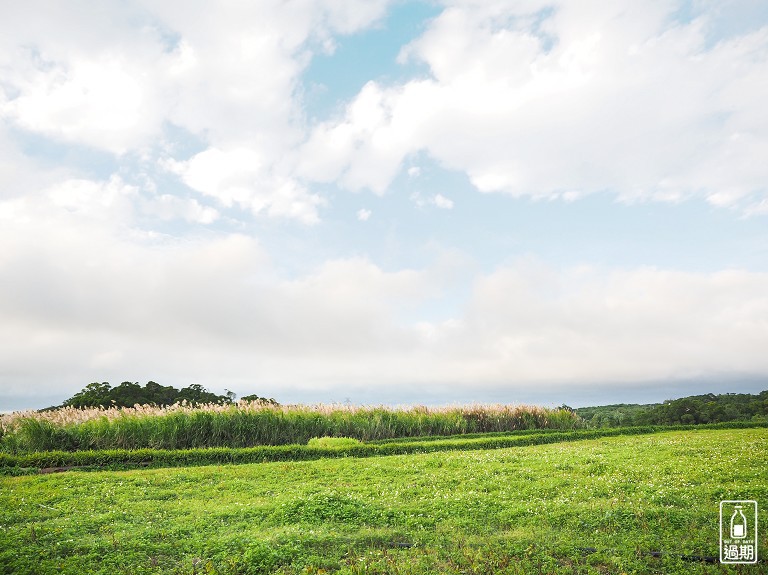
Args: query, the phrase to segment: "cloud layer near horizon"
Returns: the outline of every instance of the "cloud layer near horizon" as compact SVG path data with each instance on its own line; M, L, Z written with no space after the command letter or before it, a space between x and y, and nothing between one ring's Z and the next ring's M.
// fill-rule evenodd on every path
M100 215L72 212L65 202L40 214L19 201L12 213L4 206L2 229L4 283L0 289L0 348L8 389L21 393L32 379L67 380L72 365L106 379L124 377L125 372L171 376L174 380L260 382L279 388L305 385L395 387L401 382L498 388L509 385L631 382L702 377L712 373L743 377L768 372L764 343L768 310L768 274L738 270L698 274L653 268L605 269L586 266L559 268L529 257L472 276L467 299L440 318L420 319L420 304L437 301L464 281L465 264L447 258L427 268L386 271L366 258L330 260L302 277L286 279L256 239L243 235L187 240L135 236L132 230L113 231ZM100 199L113 198L103 211L118 210L130 190L113 183L113 190L101 190Z
M180 2L104 2L97 11L84 4L31 3L8 5L0 29L0 397L67 396L90 380L154 379L183 386L193 381L278 396L287 389L340 393L353 389L425 389L522 389L531 386L608 385L714 376L768 375L768 276L763 269L725 269L696 272L652 265L613 267L587 261L549 262L534 253L521 258L499 253L494 264L481 270L468 254L454 257L446 245L425 265L378 260L371 254L326 248L327 256L287 274L271 230L322 227L345 193L392 197L398 176L419 180L418 157L466 177L477 192L571 202L600 191L627 203L702 201L740 217L764 217L768 210L768 22L756 19L722 32L723 11L705 2L684 18L676 2L447 2L412 41L400 47L399 63L415 71L399 81L371 77L353 97L316 119L306 112L311 95L302 78L315 57L331 57L343 38L383 26L390 2L261 2L250 6ZM418 191L416 205L460 220L465 206L442 187ZM363 227L384 219L380 210L355 206L348 218Z

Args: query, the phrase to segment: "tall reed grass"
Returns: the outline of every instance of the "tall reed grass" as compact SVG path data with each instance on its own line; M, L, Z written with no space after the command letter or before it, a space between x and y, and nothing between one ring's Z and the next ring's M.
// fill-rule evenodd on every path
M303 444L313 437L349 437L364 441L411 437L435 436L537 429L573 430L583 426L580 418L568 410L516 405L482 405L436 408L420 406L401 408L314 405L275 406L257 402L241 402L233 405L212 404L200 406L177 404L169 407L137 406L130 408L66 408L44 412L21 412L0 416L0 451L11 453L58 450L71 451L113 449L182 449L212 447L248 447L266 445Z

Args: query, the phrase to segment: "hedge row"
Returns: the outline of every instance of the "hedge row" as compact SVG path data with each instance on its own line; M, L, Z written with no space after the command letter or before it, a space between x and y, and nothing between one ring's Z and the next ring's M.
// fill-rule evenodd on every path
M151 449L84 451L75 452L53 451L13 455L0 453L0 473L7 474L19 473L23 470L78 467L87 468L117 468L137 466L162 467L273 462L278 461L302 461L326 458L353 457L369 457L457 450L477 450L527 446L623 435L636 435L678 430L728 429L768 427L766 422L730 422L710 425L690 426L655 426L518 434L509 434L501 436L466 438L452 438L436 441L366 444L337 448L300 445L264 446L248 448L202 448L178 450L165 450Z
M487 438L517 436L537 434L562 433L568 431L577 431L576 429L572 430L554 429L541 428L537 429L524 429L512 431L508 431L477 433L467 433L447 435L432 435L413 437L407 437L384 439L370 440L365 443L379 445L393 443L407 443L422 442L443 441L453 439L470 439ZM587 428L578 428L582 431L587 431Z

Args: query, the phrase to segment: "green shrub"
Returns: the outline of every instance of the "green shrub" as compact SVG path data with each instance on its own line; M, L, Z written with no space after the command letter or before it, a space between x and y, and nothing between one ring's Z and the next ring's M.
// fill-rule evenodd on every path
M362 444L358 439L347 437L333 437L325 436L323 437L314 437L309 440L308 446L314 448L343 448L360 445Z

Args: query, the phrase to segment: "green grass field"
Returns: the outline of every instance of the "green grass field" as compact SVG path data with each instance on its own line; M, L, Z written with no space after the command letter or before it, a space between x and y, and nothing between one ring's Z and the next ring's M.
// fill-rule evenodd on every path
M768 428L679 431L490 450L454 451L381 457L116 471L73 472L0 478L0 573L325 573L666 573L766 573L766 528L760 534L760 565L727 567L681 556L718 556L718 502L723 499L757 499L763 513L768 499Z

